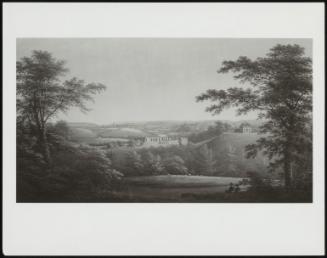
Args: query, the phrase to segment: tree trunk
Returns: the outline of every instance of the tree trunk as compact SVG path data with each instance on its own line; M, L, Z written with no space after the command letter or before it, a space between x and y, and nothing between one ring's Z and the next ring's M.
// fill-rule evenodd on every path
M292 154L294 143L294 139L293 135L294 129L294 122L293 116L290 116L289 120L289 124L287 136L286 140L287 139L284 151L284 173L285 187L288 188L292 187L292 173L291 168L293 153Z
M49 147L46 134L46 130L41 128L39 137L41 146L42 153L44 160L47 164L49 164L51 163L51 159Z
M292 185L291 167L291 161L290 156L291 156L289 152L288 148L286 148L284 156L284 174L285 186L286 188L290 188Z
M290 161L288 160L287 159L284 163L284 174L285 186L286 188L290 188L292 184L291 176L291 172Z

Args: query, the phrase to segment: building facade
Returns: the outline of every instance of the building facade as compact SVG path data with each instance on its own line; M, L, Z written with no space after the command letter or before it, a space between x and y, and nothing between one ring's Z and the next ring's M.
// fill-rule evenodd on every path
M243 126L242 131L244 133L252 133L252 128L249 126Z
M188 143L188 138L186 137L178 137L166 136L163 135L159 136L155 136L145 137L144 140L142 147L158 147L163 146L163 147L167 146L180 145L187 145Z
M246 133L252 133L253 131L251 125L248 123L242 123L239 128L239 132Z

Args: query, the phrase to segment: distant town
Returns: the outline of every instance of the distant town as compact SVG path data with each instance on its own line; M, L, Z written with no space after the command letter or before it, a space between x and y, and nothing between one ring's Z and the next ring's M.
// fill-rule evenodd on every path
M157 147L180 146L185 146L189 144L196 144L189 139L190 134L191 135L205 130L215 122L211 121L187 122L182 122L174 121L172 122L162 121L153 122L115 123L107 125L98 125L90 123L69 123L73 133L72 137L78 141L105 148L108 147L125 147L142 148ZM258 121L238 121L236 122L224 121L231 126L225 133L244 134L257 134Z

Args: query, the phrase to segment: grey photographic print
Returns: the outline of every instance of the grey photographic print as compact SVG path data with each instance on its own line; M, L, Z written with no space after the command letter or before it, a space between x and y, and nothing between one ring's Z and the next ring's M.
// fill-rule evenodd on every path
M312 203L312 39L198 38L17 38L16 74L17 140L16 202L43 203L110 203L115 202L132 203Z

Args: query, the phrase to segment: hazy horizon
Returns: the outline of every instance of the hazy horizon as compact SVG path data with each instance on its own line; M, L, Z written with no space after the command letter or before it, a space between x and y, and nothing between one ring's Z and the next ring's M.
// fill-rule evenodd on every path
M252 59L263 56L276 44L298 44L305 48L307 56L312 57L312 39L251 39L185 38L92 38L85 39L78 38L35 38L31 39L17 39L17 60L25 56L30 56L33 50L46 50L53 54L54 58L66 60L66 65L69 70L67 78L77 77L88 82L99 82L107 86L107 90L94 97L94 103L89 102L87 106L92 110L85 114L73 107L67 114L61 114L55 119L73 122L104 124L131 122L172 121L231 120L256 120L256 113L240 116L236 116L234 109L225 110L219 115L213 116L204 109L210 102L196 103L195 97L208 89L225 89L231 87L241 87L240 83L234 80L232 74L218 74L217 72L223 60L234 60L241 56L247 56Z

